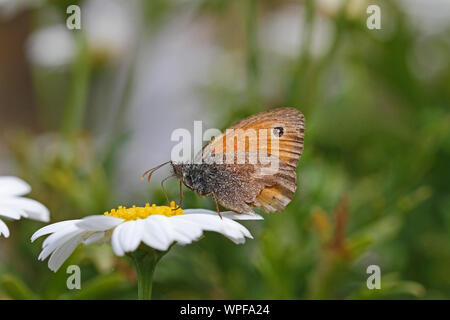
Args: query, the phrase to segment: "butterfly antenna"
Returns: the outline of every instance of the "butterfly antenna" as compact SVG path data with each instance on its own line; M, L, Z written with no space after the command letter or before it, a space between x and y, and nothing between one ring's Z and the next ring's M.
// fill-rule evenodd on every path
M166 162L161 164L153 168L148 170L141 176L141 180L144 180L147 175L147 181L150 182L152 174L157 170L162 167L166 165L172 161L168 161Z

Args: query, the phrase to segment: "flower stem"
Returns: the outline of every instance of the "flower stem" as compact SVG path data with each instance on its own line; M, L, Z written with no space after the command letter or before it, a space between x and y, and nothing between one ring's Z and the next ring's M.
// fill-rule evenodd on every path
M158 253L154 250L144 250L140 249L130 254L130 255L133 260L136 269L138 280L138 300L151 300L153 275L157 262L159 261L159 257Z
M86 43L85 37L81 34L77 38L78 46L76 56L72 66L72 76L66 103L64 110L62 121L62 132L66 138L72 138L82 126L84 115L86 108L89 91L89 87L91 72L91 68Z

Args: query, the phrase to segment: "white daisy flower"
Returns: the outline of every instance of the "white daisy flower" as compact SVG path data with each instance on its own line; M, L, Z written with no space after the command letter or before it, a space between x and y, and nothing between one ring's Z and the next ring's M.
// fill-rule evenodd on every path
M22 217L47 222L49 221L49 211L45 206L38 202L29 198L21 197L31 191L31 187L24 181L16 177L6 176L2 176L0 179L0 217L3 217L15 220L21 219ZM9 237L10 233L8 228L4 222L0 219L0 236Z
M230 211L221 212L222 218L218 217L217 212L203 209L186 209L176 208L173 201L170 206L159 206L146 204L146 207L138 207L126 208L121 206L101 215L89 216L81 219L64 221L52 224L42 228L33 234L31 242L44 235L49 235L43 243L43 249L39 256L39 260L44 260L50 256L48 266L55 273L76 248L80 244L88 245L94 242L101 243L110 241L115 255L120 256L135 251L141 243L159 251L166 251L174 243L185 245L197 240L202 236L204 231L212 231L220 233L237 244L245 243L245 238L253 238L250 233L244 226L233 220L263 220L261 216L254 213L238 214Z

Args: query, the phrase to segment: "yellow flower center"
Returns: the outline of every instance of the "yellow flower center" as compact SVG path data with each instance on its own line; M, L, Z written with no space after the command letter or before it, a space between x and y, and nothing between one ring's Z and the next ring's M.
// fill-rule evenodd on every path
M175 202L171 201L170 206L158 206L154 204L150 205L148 202L144 207L137 207L133 205L131 208L120 206L116 209L113 209L109 212L103 213L106 215L124 219L125 220L131 220L144 219L151 215L163 215L169 217L180 215L184 214L182 209L175 206Z

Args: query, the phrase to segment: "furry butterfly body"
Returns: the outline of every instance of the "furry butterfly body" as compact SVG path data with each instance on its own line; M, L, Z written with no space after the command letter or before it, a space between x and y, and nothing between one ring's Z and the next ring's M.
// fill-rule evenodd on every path
M279 108L256 114L237 122L220 135L208 143L196 157L197 161L193 163L178 163L171 162L175 176L179 178L185 186L203 196L211 196L218 203L224 207L239 213L254 211L251 207L257 207L267 212L283 211L294 195L297 186L296 173L296 167L302 153L304 141L305 122L303 114L295 108ZM263 158L255 156L264 154Z

